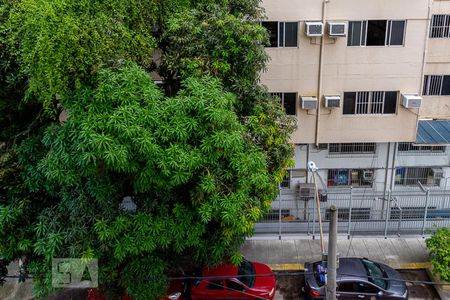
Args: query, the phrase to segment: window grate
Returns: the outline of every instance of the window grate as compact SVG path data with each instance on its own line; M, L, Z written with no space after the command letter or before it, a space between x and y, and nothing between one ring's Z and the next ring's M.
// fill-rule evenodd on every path
M397 105L398 92L394 91L360 91L358 92L344 92L344 97L343 114L395 114Z
M358 154L375 153L376 149L376 144L374 143L331 143L333 144L329 144L329 153L332 154Z
M450 36L450 15L433 15L431 22L430 32L429 37L432 38L449 38Z
M395 183L396 185L409 186L417 186L419 182L423 185L430 186L439 186L441 177L440 174L436 174L434 169L430 168L405 167L404 167L396 167Z
M446 151L446 146L433 146L419 145L415 145L412 143L399 143L398 146L398 151L400 152L404 152L425 153L442 153Z
M268 31L269 35L269 47L298 47L298 22L288 22L268 21L264 21L260 24Z
M424 84L423 95L439 96L444 95L450 95L450 75L425 75L424 78Z
M366 20L362 21L349 21L347 45L350 46L401 46L404 44L404 40L406 24L406 20Z
M372 187L373 178L374 170L372 169L328 169L328 175L327 186L330 187L346 186L363 187ZM370 176L368 175L373 174Z
M271 96L279 98L282 106L284 109L287 115L296 115L297 105L297 93L291 92L274 92L269 94L271 95Z

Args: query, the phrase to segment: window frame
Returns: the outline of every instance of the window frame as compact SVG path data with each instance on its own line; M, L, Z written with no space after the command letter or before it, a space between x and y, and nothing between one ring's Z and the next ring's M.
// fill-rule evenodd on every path
M399 91L348 91L343 93L343 103L342 114L351 116L362 115L376 116L389 115L396 115L398 111L399 95ZM396 92L395 104L395 108L394 112L390 113L385 113L386 103L386 97L387 93L393 93ZM345 94L355 94L353 108L350 106L352 113L345 113L346 99L350 99ZM382 111L373 113L372 110ZM380 94L382 99L380 102Z
M262 24L265 23L269 23L276 22L277 24L277 30L276 35L277 45L275 46L269 45L271 46L265 46L265 48L298 48L299 46L300 39L299 38L299 31L300 27L299 25L299 21L271 21L265 20L267 21L261 21L261 26L263 26L269 33L269 30ZM286 46L286 23L292 24L296 24L297 29L297 33L295 36L296 41L296 45L294 46ZM281 26L282 28L282 33L281 30Z
M430 30L428 36L428 38L433 39L443 39L450 38L450 14L433 14L430 20ZM434 25L433 26L435 17L444 17L444 25ZM434 36L436 31L433 30L439 30L442 29L442 35L438 36Z
M407 26L407 19L370 19L372 20L366 19L368 20L360 20L348 21L347 40L347 47L403 47L405 46ZM368 36L369 28L369 21L386 21L386 27L384 35L384 45L367 45ZM397 45L391 45L392 38L392 34L393 22L403 22L403 28L402 43ZM360 23L360 31L359 44L352 45L350 42L353 36L353 28L352 24Z
M297 92L270 92L269 94L273 97L279 97L281 104L287 116L297 116L298 94ZM295 113L293 114L288 114L285 105L285 95L287 94L294 94L294 109Z
M433 75L429 74L431 75L424 75L424 80L422 94L424 96L450 96L450 89L448 93L444 94L443 95L444 87L444 81L448 80L449 82L450 80L450 75Z

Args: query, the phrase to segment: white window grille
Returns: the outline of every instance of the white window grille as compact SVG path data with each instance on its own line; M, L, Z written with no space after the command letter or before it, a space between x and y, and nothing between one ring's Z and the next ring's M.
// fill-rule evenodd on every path
M425 75L424 80L423 95L434 95L441 96L450 95L450 75Z
M450 36L450 15L433 15L431 22L430 31L430 33L429 37L432 38L449 38Z
M420 145L416 145L412 143L399 143L398 146L398 151L401 152L423 153L442 153L446 151L446 146L434 146Z
M345 92L344 97L343 114L395 114L397 105L398 92L394 91L361 91L359 92Z
M330 144L329 145L329 153L332 154L358 154L375 153L376 149L376 144L374 143L332 143Z
M408 167L396 167L395 183L396 185L407 186L417 186L419 182L423 185L432 186L439 186L440 184L441 176L437 176L432 168Z
M362 21L349 21L347 45L350 46L400 46L404 44L404 40L406 25L406 20L366 20Z

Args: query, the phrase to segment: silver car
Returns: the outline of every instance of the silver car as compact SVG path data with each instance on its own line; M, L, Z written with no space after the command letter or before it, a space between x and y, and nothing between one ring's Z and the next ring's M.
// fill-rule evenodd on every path
M366 299L370 300L377 299L408 299L408 292L407 287L399 272L384 264L375 262L365 258L340 258L339 263L339 267L337 270L337 299ZM305 264L305 291L307 299L325 299L325 271L320 260L319 262Z

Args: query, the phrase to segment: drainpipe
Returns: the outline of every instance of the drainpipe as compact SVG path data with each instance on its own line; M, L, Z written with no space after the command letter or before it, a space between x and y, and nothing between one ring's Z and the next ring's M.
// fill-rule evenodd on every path
M429 35L431 26L432 10L432 1L434 0L428 0L428 4L427 25L427 29L425 35L425 41L423 55L422 62L422 66L420 82L420 88L419 95L423 96L424 82L425 69L426 67L426 62L428 51ZM421 108L419 108L416 121L416 129L417 131L420 112Z
M319 144L319 135L320 113L321 103L322 91L323 63L324 57L325 35L325 31L324 34L320 39L320 52L319 59L318 82L318 103L316 113L316 129L315 142L317 148ZM325 27L326 18L326 14L327 4L331 1L329 0L325 0L323 1L322 10L322 22Z

